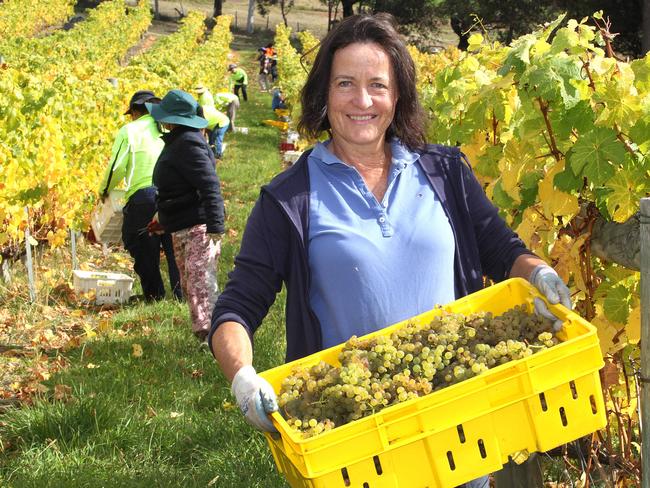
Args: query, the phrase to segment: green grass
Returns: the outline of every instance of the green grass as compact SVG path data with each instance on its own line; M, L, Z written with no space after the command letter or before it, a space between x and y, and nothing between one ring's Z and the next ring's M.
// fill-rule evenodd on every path
M71 366L47 382L50 390L29 407L10 410L0 417L0 487L188 487L265 488L284 487L263 436L245 423L230 394L229 387L209 353L200 350L191 330L186 303L165 302L127 306L113 318L112 330L66 354ZM251 77L249 102L243 102L237 118L238 125L249 127L249 134L234 133L226 136L227 148L225 159L218 168L226 201L228 233L223 243L223 253L219 263L219 284L223 286L237 251L247 216L259 192L259 187L281 170L277 148L278 130L260 124L261 119L272 118L270 95L257 92ZM281 295L256 337L255 366L262 370L281 363L284 357L283 308L285 298ZM240 58L251 74L255 73L254 48L251 44ZM56 385L71 387L65 398L54 399ZM133 345L141 345L143 353L140 358L133 355Z

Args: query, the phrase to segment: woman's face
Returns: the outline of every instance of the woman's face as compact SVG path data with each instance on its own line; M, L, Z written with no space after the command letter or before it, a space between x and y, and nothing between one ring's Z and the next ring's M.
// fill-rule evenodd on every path
M377 43L354 43L338 50L334 55L330 77L327 112L335 143L355 146L358 150L364 147L371 149L384 142L386 132L393 118L398 97L395 77L389 56Z

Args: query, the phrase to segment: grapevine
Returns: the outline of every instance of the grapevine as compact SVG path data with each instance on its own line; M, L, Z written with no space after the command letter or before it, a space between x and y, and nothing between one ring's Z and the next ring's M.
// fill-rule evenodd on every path
M647 150L650 143L646 106L649 98L649 57L627 63L608 57L600 17L595 15L596 26L570 19L563 27L559 19L547 26L515 41L509 47L487 42L478 33L470 37L470 52L461 54L452 47L441 55L416 55L422 98L431 116L428 138L433 142L461 145L487 189L488 194L508 221L532 250L552 263L562 278L571 285L578 312L598 326L601 343L605 352L613 352L639 340L640 314L638 274L593 256L590 250L590 231L597 216L622 223L637 211L639 199L650 193Z
M417 398L480 374L492 368L513 360L522 359L558 343L552 332L552 322L526 311L525 306L518 306L497 317L486 311L467 315L443 312L429 324L421 326L410 323L395 330L390 334L365 339L354 336L345 343L339 355L340 366L336 367L322 361L310 367L298 367L282 382L278 400L281 411L290 426L309 437L375 413L386 407Z
M30 0L30 6L25 6L26 2L21 0L4 0L0 5L0 40L22 37L29 37L37 34L44 28L62 23L74 14L74 0Z
M70 31L57 33L42 39L8 39L4 47L8 65L0 80L0 168L7 179L0 186L0 248L13 248L22 241L25 226L30 225L34 237L39 240L46 239L53 246L64 244L69 228L85 229L96 198L95 190L105 166L114 134L126 120L120 116L134 91L146 88L162 94L175 86L189 90L201 79L218 85L223 83L226 54L231 37L229 16L220 17L212 36L205 40L201 15L189 15L195 41L183 67L175 66L183 75L170 75L168 80L156 74L164 63L161 55L152 55L125 67L121 66L128 48L137 43L152 19L145 1L135 8L127 8L123 0L103 3ZM186 48L185 32L189 29L183 27L178 35L168 36L166 43L154 44L152 51L173 56ZM221 58L223 67L214 69L203 49ZM119 84L114 88L106 78L115 78ZM25 217L24 206L30 206L29 222Z

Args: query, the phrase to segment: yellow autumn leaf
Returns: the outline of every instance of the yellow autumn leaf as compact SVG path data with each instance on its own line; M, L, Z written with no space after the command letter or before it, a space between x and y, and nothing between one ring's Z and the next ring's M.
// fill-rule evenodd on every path
M133 344L132 347L132 356L138 358L142 357L143 353L143 350L141 345L139 344Z
M462 145L461 150L467 157L470 162L474 162L478 161L485 151L488 144L484 133L480 131L476 131L473 136L471 142Z
M548 223L539 212L536 207L530 207L524 210L524 212L521 224L515 229L518 235L529 248L534 251L534 247L539 243L539 238L536 234L538 229L542 227L548 227Z
M626 341L619 337L616 343L614 339L619 333L619 329L614 322L608 320L605 315L602 305L595 303L595 309L596 315L591 322L597 329L600 344L603 354L614 354L626 345Z
M555 164L549 169L539 185L539 199L542 204L544 215L549 219L561 217L567 222L573 218L578 213L579 209L578 199L574 196L556 189L553 183L554 177L565 169L565 164L563 159Z
M100 333L104 333L110 330L111 328L111 324L112 324L111 320L107 318L102 318L104 319L99 320L98 324L97 329Z
M629 344L638 344L641 338L641 309L640 304L632 309L628 317L628 321L626 327L626 333L628 340Z
M90 339L96 337L97 335L90 324L86 323L83 324L84 331L86 338Z
M639 185L640 182L634 177L634 173L628 173L621 170L608 181L608 187L613 191L608 195L607 202L607 207L614 220L618 222L624 222L638 210L639 199L643 197L643 190L644 184Z
M535 167L535 151L533 146L529 144L515 139L510 139L505 146L503 157L499 162L498 166L501 172L502 189L512 198L517 202L521 201L519 187L522 175L527 173Z

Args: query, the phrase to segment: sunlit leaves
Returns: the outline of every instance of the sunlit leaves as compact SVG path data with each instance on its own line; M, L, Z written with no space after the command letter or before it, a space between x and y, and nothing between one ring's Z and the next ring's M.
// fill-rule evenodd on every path
M556 189L554 184L555 176L559 173L564 170L564 161L561 161L549 168L539 185L539 201L541 202L544 213L547 219L551 219L559 217L563 217L565 222L569 221L578 213L579 209L578 199L575 195L565 192Z
M500 213L534 252L552 261L564 278L569 280L577 304L593 311L607 350L627 317L626 307L633 307L637 294L638 277L622 281L612 296L628 296L625 308L610 298L603 308L605 296L598 287L606 272L616 266L591 257L591 263L585 260L589 246L584 210L590 208L604 218L624 221L637 210L639 198L650 194L650 166L647 155L650 148L650 62L648 57L628 63L604 56L602 35L586 20L559 19L541 30L517 39L507 48L476 42L471 51L453 60L446 51L439 56L417 55L418 73L427 73L419 85L431 120L428 133L431 142L462 146L488 195L499 209ZM616 347L621 348L626 339L620 335Z
M568 156L568 161L575 175L586 175L594 185L601 185L614 175L614 164L622 162L625 156L625 150L623 145L618 141L614 130L606 128L596 128L595 130L579 137Z
M612 190L607 199L607 206L610 214L614 220L621 222L625 221L637 211L639 206L639 200L645 196L644 187L646 184L644 180L648 176L642 171L630 171L630 172L618 171L608 182L608 187Z

